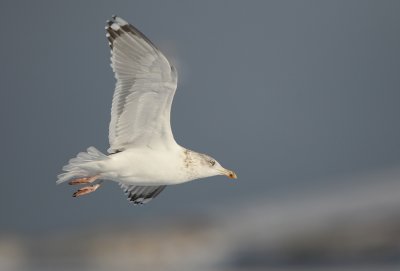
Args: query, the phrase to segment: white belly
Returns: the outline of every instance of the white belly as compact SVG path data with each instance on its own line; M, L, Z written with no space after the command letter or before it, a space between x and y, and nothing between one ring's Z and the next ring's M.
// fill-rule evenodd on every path
M167 151L153 150L148 148L140 149L129 149L122 152L110 155L110 159L104 162L102 178L121 182L125 184L144 185L168 185L181 183L189 180L186 173L185 175L182 149L180 147L175 149Z

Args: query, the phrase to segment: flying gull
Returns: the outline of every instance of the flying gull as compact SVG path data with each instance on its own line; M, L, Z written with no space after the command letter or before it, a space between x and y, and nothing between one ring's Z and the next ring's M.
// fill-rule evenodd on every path
M129 200L135 204L143 204L154 198L165 189L166 185L174 185L202 178L218 175L225 175L231 178L237 178L235 173L222 167L215 159L207 155L190 150L178 145L174 139L170 124L170 114L173 97L177 87L177 74L176 70L159 50L144 34L121 18L113 15L112 20L107 21L106 33L111 51L111 65L117 81L112 103L111 118L109 129L109 144L108 155L102 153L94 147L89 147L86 152L81 152L63 168L64 173L58 175L57 185L67 181L72 185L83 184L87 185L76 191L72 196L77 197L96 191L104 180L110 180L118 183L128 196Z

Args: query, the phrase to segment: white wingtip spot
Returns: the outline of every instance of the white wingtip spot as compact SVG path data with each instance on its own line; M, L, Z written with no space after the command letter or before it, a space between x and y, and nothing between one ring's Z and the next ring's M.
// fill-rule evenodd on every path
M123 19L120 17L117 16L114 18L117 23L121 26L127 25L129 23L127 22Z
M152 198L148 198L143 200L143 204L148 203L150 201L151 201Z
M114 22L111 26L112 29L116 31L118 31L120 28L121 27L117 24L115 23Z

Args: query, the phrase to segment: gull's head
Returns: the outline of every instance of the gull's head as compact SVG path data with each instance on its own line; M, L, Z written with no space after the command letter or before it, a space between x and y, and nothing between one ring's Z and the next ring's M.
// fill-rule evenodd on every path
M230 178L231 179L237 179L237 176L235 172L231 170L225 168L221 166L219 162L215 159L207 155L201 154L199 154L198 172L201 178L202 177L209 177L219 175L224 175Z

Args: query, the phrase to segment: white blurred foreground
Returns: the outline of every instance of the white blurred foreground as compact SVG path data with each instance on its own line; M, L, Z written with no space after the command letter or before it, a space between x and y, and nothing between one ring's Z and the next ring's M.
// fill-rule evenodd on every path
M304 192L272 202L260 200L239 209L236 205L232 209L216 210L207 218L195 216L175 219L122 228L118 226L87 229L80 232L59 233L34 237L25 237L3 233L0 237L0 270L10 271L39 270L153 270L216 270L400 270L400 168L348 178L341 186L329 187Z

